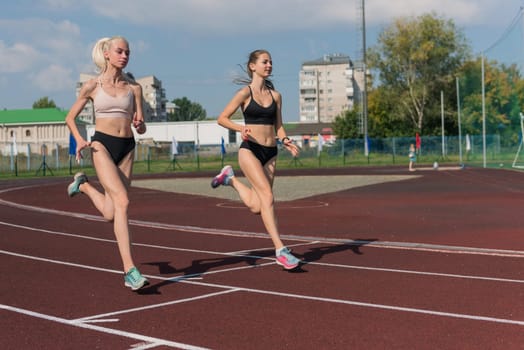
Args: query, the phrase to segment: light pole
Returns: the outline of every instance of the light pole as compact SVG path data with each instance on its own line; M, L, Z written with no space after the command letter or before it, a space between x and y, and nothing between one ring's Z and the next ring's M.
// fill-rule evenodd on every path
M367 96L367 66L366 43L366 35L365 12L365 0L361 0L362 14L361 18L362 24L362 43L363 75L364 73L363 80L362 103L362 121L363 125L364 145L364 150L366 158L369 154L368 135Z

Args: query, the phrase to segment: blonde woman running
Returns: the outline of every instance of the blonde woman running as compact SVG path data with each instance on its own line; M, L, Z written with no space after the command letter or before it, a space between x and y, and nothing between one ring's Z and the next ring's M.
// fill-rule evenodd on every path
M128 218L128 207L129 203L128 190L130 186L134 156L135 142L131 125L135 127L138 133L144 133L146 129L142 109L142 88L132 78L123 72L129 61L130 51L128 42L125 38L117 36L110 38L102 38L95 44L92 54L93 60L99 71L99 75L84 84L76 100L66 117L66 123L76 141L76 160L80 160L83 149L90 148L92 153L92 159L98 179L103 188L103 194L89 183L86 175L81 172L75 174L74 180L67 188L70 198L80 193L87 195L106 220L113 222L114 231L123 265L125 285L136 291L149 283L136 267L132 257ZM88 101L92 101L96 118L95 133L90 142L85 141L74 121Z

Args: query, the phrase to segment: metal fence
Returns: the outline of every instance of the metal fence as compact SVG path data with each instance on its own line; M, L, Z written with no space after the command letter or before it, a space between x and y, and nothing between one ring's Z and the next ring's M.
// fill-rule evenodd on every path
M409 145L415 143L415 137L396 137L392 138L369 138L368 143L369 154L365 155L364 139L343 139L320 147L316 144L303 147L298 158L294 158L285 150L279 151L279 167L328 167L374 165L395 165L408 164ZM439 136L431 136L421 137L421 146L417 153L417 163L422 164L438 162L482 166L486 155L486 166L511 166L520 144L502 145L499 135L487 135L485 145L482 136L478 135L469 136L459 139L456 135L443 138ZM135 151L135 166L139 172L192 171L215 169L225 163L236 163L238 148L229 144L224 154L220 144L196 147L192 144L178 144L177 154L173 154L172 145L168 143L138 144ZM78 168L92 168L90 152L86 151L81 162L77 163L67 148L56 145L51 150L43 149L38 152L22 152L0 155L0 175L7 176L18 175L43 176L61 174L74 171Z

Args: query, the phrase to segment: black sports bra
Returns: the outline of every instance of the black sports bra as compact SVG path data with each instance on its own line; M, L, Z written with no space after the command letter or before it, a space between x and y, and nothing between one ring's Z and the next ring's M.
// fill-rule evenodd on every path
M272 125L274 125L276 120L277 106L272 94L270 93L272 97L272 102L270 106L266 107L261 106L254 100L251 88L248 84L250 92L251 98L249 103L243 111L244 119L246 124Z

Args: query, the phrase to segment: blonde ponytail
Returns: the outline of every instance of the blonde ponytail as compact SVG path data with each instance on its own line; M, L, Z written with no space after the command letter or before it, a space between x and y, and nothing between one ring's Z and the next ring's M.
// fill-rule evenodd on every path
M94 46L92 52L92 57L93 61L97 67L96 69L97 73L104 72L107 68L107 62L105 57L104 52L108 50L111 39L112 38L106 37L98 40Z
M112 42L117 39L125 41L128 45L128 40L121 36L115 36L111 37L105 37L98 40L94 46L92 52L92 58L97 68L96 69L97 73L103 73L107 68L107 60L103 53L109 50Z

